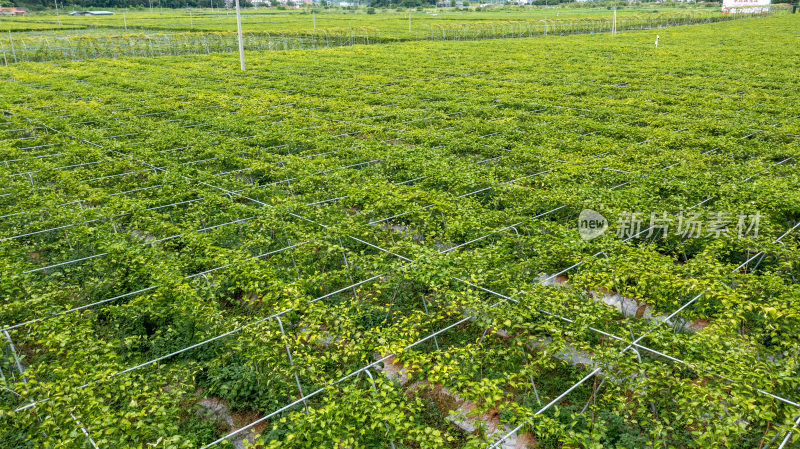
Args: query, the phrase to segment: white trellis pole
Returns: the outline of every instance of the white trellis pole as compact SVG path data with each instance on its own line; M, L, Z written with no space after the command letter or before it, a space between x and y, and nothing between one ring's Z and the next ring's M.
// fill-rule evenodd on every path
M54 0L56 13L57 15L57 20L59 25L61 25L60 17L58 9L58 0Z
M124 24L124 28L127 32L127 24L126 17L126 13L127 12L123 11L123 18Z
M409 7L408 16L408 22L409 28L408 26L409 32L410 34L411 32L411 10Z
M613 24L612 29L612 36L614 36L616 35L617 25L617 13L616 6L614 6Z
M242 32L240 12L240 5L239 0L235 0L236 14L237 29L238 37L238 46L240 58L240 67L242 71L245 71L245 64L244 53Z
M313 25L313 29L316 30L316 24L315 13L315 9L312 8Z

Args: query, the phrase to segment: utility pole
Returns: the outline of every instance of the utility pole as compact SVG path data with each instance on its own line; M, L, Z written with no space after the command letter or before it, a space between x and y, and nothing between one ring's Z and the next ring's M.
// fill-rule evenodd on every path
M240 5L239 0L235 0L236 14L237 27L238 39L238 44L240 59L240 67L242 71L245 71L245 64L244 53L242 32L240 12Z

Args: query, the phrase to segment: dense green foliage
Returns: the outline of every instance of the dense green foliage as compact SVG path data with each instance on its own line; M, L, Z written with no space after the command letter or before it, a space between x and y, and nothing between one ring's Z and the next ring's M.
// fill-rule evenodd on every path
M481 9L472 8L411 10L377 9L378 14L367 14L365 9L349 10L320 8L282 11L271 8L252 8L242 11L243 30L251 32L276 32L287 33L306 32L315 28L321 30L333 30L351 27L355 29L365 28L379 30L387 36L408 37L408 13L412 18L412 28L445 27L486 23L494 24L563 19L582 20L611 19L613 13L606 8L590 9L558 8L509 8L494 7ZM30 23L68 24L73 26L122 29L126 26L131 29L182 31L236 31L235 14L229 9L216 9L148 10L115 10L115 14L110 16L70 16L66 13L80 8L66 7L57 18L54 11L40 12L24 17L3 17L0 21L0 28L6 24L19 22ZM659 5L655 6L620 7L618 14L619 18L685 14L710 14L719 13L718 5L712 8L695 5L680 7Z
M8 329L25 375L20 375L6 340L1 360L5 383L0 391L0 446L89 448L84 428L101 448L203 447L239 427L267 447L485 447L515 427L539 448L753 448L785 436L796 445L798 407L779 400L800 398L800 289L798 285L800 196L796 15L659 30L659 47L650 32L470 42L414 42L320 50L247 54L248 70L240 73L236 55L26 63L0 68L0 327ZM618 239L611 233L587 242L578 236L577 215L586 207L612 218L631 211L679 214L686 211L762 214L758 235ZM462 400L501 424L467 432L452 422ZM627 316L593 297L613 291L647 305L650 313ZM231 423L209 416L209 402L231 408ZM540 280L571 267L559 288ZM680 311L668 324L652 317ZM404 366L407 378L389 373L391 367Z

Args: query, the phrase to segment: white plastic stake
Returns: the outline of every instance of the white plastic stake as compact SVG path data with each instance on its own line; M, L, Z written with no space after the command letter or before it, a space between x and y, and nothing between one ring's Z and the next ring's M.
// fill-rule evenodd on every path
M190 27L193 28L193 18L191 10L189 10L190 20Z
M126 15L125 10L123 13L124 28L127 32L127 28Z
M243 44L242 29L241 25L240 10L240 5L239 0L235 0L236 14L237 27L238 39L238 44L240 59L240 67L242 71L245 71L245 64Z
M58 9L58 0L54 0L56 13L57 15L57 20L59 25L61 25L60 17Z

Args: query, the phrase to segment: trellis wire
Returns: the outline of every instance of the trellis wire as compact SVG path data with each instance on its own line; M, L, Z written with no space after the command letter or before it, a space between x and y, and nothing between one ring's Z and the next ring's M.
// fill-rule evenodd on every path
M695 296L665 318L657 321L656 325L636 339L628 346L620 352L620 354L635 346L653 352L650 348L643 347L636 344L647 335L653 332L656 328L661 326L663 323L667 323L675 316L702 297L707 290ZM541 414L570 393L574 389L587 380L600 372L602 368L597 368L572 386L552 401L535 413L534 416ZM506 434L488 448L494 449L511 435L522 428L530 419L529 417L521 424ZM764 391L760 389L756 389L759 393L768 395L788 404L800 408L800 404L795 402ZM778 239L783 239L792 230L800 226L799 222ZM738 267L731 272L734 273L738 271ZM777 238L773 243L779 241Z
M310 396L306 396L306 398L308 397ZM435 339L435 334L434 337ZM641 337L640 336L640 338L641 338Z
M621 353L633 348L641 348L659 354L664 354L639 344L638 342L702 297L703 292L683 304L680 308L658 323L638 338L632 341ZM271 413L245 426L235 430L223 437L201 448L206 449L238 434L258 424L271 417L292 407L301 401L298 400ZM337 384L346 379L390 358L396 354L390 354L374 362L373 362L330 384L317 390L306 398L321 393L331 386ZM592 372L542 408L537 414L544 412L584 382L600 372L603 368L597 368ZM403 348L404 351L451 328L475 317L469 316L454 324L431 334ZM519 302L512 298L457 278L453 278L469 285L477 287L484 291L500 296L503 300L494 304L489 308L497 306L508 300L515 302ZM770 396L795 407L800 407L797 403L759 389L759 392ZM595 331L619 341L626 342L625 339L589 326L589 329ZM547 315L569 322L574 323L574 321L558 315L543 311ZM522 427L522 425L507 434L492 447L496 446ZM686 363L679 359L664 355L672 360Z

